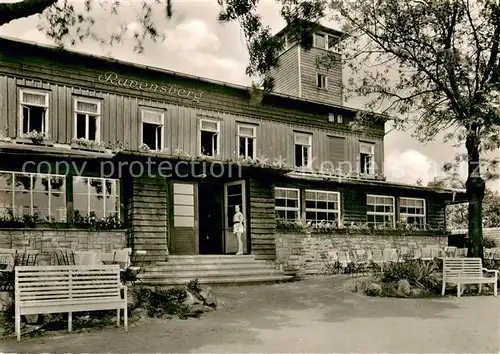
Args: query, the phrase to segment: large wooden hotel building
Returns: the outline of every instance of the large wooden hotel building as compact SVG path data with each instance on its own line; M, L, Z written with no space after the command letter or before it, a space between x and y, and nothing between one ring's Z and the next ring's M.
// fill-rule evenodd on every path
M259 94L250 88L151 67L4 38L0 39L0 222L0 246L37 248L47 255L55 247L69 247L79 251L131 246L134 251L147 250L146 260L153 267L177 256L228 255L236 253L237 245L232 229L234 206L239 205L246 219L244 241L246 257L252 260L276 261L280 227L294 226L299 221L331 227L331 238L337 237L335 230L364 224L372 228L396 229L401 225L410 224L427 236L445 227L445 206L457 197L452 191L389 183L384 176L384 121L374 117L372 127L361 131L351 129L350 123L359 111L343 105L341 63L327 71L315 67L315 58L324 51L335 51L340 33L324 27L314 35L314 47L308 52L288 39L286 27L279 33L288 43L280 57L281 65L275 72L275 92Z

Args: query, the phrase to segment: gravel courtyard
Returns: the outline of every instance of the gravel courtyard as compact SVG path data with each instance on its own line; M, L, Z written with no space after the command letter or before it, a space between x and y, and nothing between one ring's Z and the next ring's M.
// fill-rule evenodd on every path
M0 343L0 352L105 352L124 353L134 352L149 353L153 352L232 353L250 352L255 353L341 353L500 353L500 297L489 296L434 299L414 299L370 298L344 290L347 277L314 277L300 282L281 284L215 288L214 293L219 297L219 307L217 311L205 314L199 319L179 320L152 320L131 328L126 334L121 327L92 332L68 334L60 332L33 339L25 337L19 345L14 339Z

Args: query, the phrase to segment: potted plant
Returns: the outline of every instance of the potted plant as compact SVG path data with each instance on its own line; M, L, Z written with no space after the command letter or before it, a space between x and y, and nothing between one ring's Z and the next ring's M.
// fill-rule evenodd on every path
M72 139L71 143L73 148L88 150L93 150L104 151L105 147L104 143L99 141L91 140L83 138L74 138L76 139Z
M41 145L43 144L45 140L49 139L49 135L44 132L41 132L34 130L29 133L25 134L25 137L31 140L34 144Z

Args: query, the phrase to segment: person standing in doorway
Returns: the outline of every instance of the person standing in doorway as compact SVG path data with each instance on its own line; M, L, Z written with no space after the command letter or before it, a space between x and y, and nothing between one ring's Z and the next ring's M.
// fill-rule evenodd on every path
M243 253L243 246L242 235L244 232L244 217L240 210L240 209L239 205L235 205L235 213L233 217L233 234L235 234L237 238L238 244L238 251L235 255L242 255Z

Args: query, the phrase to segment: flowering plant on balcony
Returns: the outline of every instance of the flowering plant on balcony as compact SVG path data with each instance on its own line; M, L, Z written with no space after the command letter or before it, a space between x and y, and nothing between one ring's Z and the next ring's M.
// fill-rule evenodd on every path
M82 215L79 210L75 210L73 220L74 225L78 227L94 230L106 230L119 229L124 227L117 213L112 214L102 218L97 217L94 211L92 211L86 215Z
M143 143L139 146L139 150L142 152L149 152L151 150L149 146L147 144Z
M80 146L90 149L97 149L104 148L105 144L102 142L87 139L83 138L74 138L76 139L72 139L71 143Z
M24 137L30 139L35 144L41 144L46 140L50 139L49 135L44 132L40 132L35 130L31 131L31 132L24 134Z

